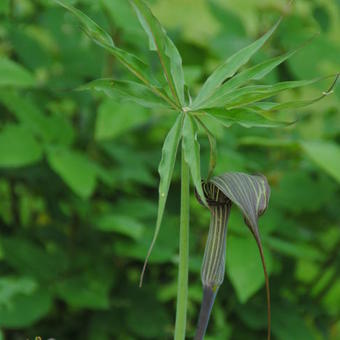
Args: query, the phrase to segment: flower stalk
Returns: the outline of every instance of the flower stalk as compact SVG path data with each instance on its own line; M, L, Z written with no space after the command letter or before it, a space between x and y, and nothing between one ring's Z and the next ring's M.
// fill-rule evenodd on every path
M179 258L178 278L177 301L175 331L175 340L184 340L185 338L187 309L188 289L189 252L189 211L190 189L190 179L189 166L184 158L184 153L182 149L181 166L181 199L180 222Z

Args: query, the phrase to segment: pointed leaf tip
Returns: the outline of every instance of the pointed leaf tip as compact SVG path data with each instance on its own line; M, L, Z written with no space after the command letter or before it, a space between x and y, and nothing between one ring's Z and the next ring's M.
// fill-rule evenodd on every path
M136 14L141 25L149 39L150 50L157 52L164 75L174 99L178 105L183 106L185 105L184 94L184 74L182 66L182 59L175 45L169 37L165 30L147 5L144 0L129 0Z
M57 3L72 13L77 17L81 24L83 32L86 34L99 45L104 46L115 47L114 43L110 35L90 18L81 11L74 7L59 0L53 0Z
M198 109L196 108L202 107L203 103L209 99L221 85L225 80L233 76L239 69L241 67L248 62L253 55L262 47L275 31L279 25L282 20L282 16L271 29L256 41L237 52L230 57L211 74L203 85L193 103L193 108Z
M72 13L80 22L82 31L93 41L115 57L119 62L140 80L145 84L152 89L156 88L155 87L155 81L151 75L148 68L146 64L133 54L121 49L116 47L109 33L108 33L85 14L78 9L74 7L59 0L53 0L57 3Z
M141 287L143 282L144 275L148 261L155 243L157 239L159 233L164 211L173 171L175 164L178 146L181 139L181 133L183 121L183 116L181 113L177 118L175 122L165 139L162 150L162 155L158 170L160 176L159 193L159 197L158 210L155 231L148 251L146 257L141 274L139 286Z
M201 200L206 207L208 206L206 202L205 196L202 189L201 181L200 158L200 145L197 139L197 134L198 130L196 122L194 117L190 116L189 114L185 114L182 134L183 136L183 148L185 161L188 163L195 188Z

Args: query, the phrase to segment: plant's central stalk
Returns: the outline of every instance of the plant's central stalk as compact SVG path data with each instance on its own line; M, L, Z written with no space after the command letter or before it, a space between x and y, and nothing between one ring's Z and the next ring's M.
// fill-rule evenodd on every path
M177 294L177 303L176 316L175 333L174 340L184 340L186 332L186 318L187 310L188 288L189 257L189 221L190 187L190 178L189 165L186 163L183 150L182 149L181 170L181 200L180 223L179 257L178 287Z
M210 226L201 269L201 276L203 287L203 297L195 340L200 340L204 338L214 301L219 287L222 283L224 278L225 268L226 241L227 225L231 207L231 202L216 186L209 184L203 184L203 189L211 214Z

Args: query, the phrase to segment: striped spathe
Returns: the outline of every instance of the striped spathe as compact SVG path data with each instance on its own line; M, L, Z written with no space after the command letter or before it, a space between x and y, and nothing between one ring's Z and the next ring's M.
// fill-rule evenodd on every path
M258 226L258 219L267 209L270 196L270 189L267 179L262 175L250 175L239 172L232 172L213 177L209 182L202 181L202 188L211 214L210 223L201 270L201 276L203 287L203 296L195 340L202 340L204 337L214 302L218 289L223 282L225 271L226 241L228 220L232 204L234 204L241 210L246 224L252 233L258 246L264 271L266 285L268 314L268 335L267 339L270 339L271 316L270 315L270 295L269 282L263 252ZM203 205L203 204L198 194L196 193L197 200Z

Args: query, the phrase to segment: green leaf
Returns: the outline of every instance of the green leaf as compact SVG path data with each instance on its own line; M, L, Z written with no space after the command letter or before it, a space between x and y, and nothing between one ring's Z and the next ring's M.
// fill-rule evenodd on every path
M80 22L82 26L82 30L96 43L102 47L114 56L132 73L150 87L152 86L153 79L149 76L149 72L147 66L139 58L134 55L123 50L115 46L109 34L106 32L91 19L83 13L77 9L70 5L66 4L59 0L54 0L59 4L68 10L75 15Z
M21 126L8 124L0 132L0 167L18 167L25 166L36 163L41 160L42 156L42 148L34 138L31 132Z
M201 104L202 107L206 105L208 106L211 105L215 106L214 103L217 99L222 97L229 93L233 90L253 80L260 80L275 68L282 63L295 54L301 47L301 46L285 54L265 61L252 67L245 70L239 73L232 78L226 81L223 85L219 87L209 99Z
M183 106L185 105L184 96L184 76L182 66L182 59L176 47L167 35L164 29L154 16L151 11L143 0L130 0L131 3L143 28L149 37L149 43L150 49L157 52L166 79L168 83L173 96L177 103Z
M52 298L46 290L38 290L30 295L22 295L24 294L16 295L15 297L11 302L11 306L0 306L0 327L11 328L24 328L28 327L32 325L48 314L52 306Z
M247 128L254 127L264 127L269 128L284 127L290 125L295 122L289 122L277 121L260 114L257 111L245 108L243 109L233 109L229 110L217 108L212 109L207 109L205 112L208 114L202 117L203 120L207 119L207 120L211 119L217 121L221 124L226 127L230 127L234 124L239 124L239 125Z
M8 265L18 272L26 276L36 278L40 281L50 282L57 279L68 267L68 262L65 253L60 250L57 246L53 249L47 249L36 244L27 239L16 237L6 237L2 236L0 242L4 255L4 259Z
M293 151L299 148L299 144L295 141L289 139L271 138L264 137L258 136L247 136L239 139L238 142L239 145L252 146L256 146L274 148L285 148L290 149Z
M29 97L22 95L14 91L2 90L0 88L0 100L22 125L33 133L37 137L45 142L51 143L55 142L59 144L69 144L73 141L74 133L72 126L64 116L53 113L49 115L45 115L43 111L37 106L34 103Z
M8 15L10 11L10 0L3 0L2 2L1 0L0 7L0 14ZM1 330L0 333L0 339L2 339L1 336Z
M31 87L37 85L33 75L27 70L22 66L11 60L0 56L0 75L1 73L0 82L0 87L4 86L19 87L19 88L24 87Z
M314 261L318 262L322 259L324 254L317 248L314 245L303 242L290 241L280 238L270 237L266 236L266 242L272 250L291 257L305 259Z
M6 306L10 308L11 302L14 297L19 294L23 294L28 295L32 294L37 288L37 282L32 279L28 277L18 277L8 276L0 278L0 306Z
M325 78L316 78L309 80L293 81L289 81L278 83L271 85L259 85L247 86L225 94L215 98L213 102L204 105L205 108L218 107L225 107L230 108L241 107L253 103L257 102L263 99L269 98L281 92L291 89L307 86L317 82Z
M291 214L316 213L328 206L331 201L332 201L335 189L333 181L326 176L315 176L315 174L295 168L293 171L285 170L280 179L280 185L275 188L275 194L273 194L275 207L280 207ZM297 154L300 150L300 148L296 148ZM286 220L286 231L288 223Z
M307 340L315 340L319 338L312 330L312 327L308 321L304 316L300 315L295 305L289 305L286 300L284 303L283 301L278 304L273 306L273 332L275 335L275 339L280 340L292 339Z
M50 148L48 151L48 162L51 167L65 182L72 190L76 194L85 199L90 197L94 190L96 185L96 172L95 167L91 161L84 155L76 151L62 148Z
M144 274L148 260L151 254L153 248L158 236L164 212L166 202L171 180L176 159L177 151L179 143L181 139L181 133L183 121L183 114L180 114L177 118L175 122L165 139L162 150L162 157L159 166L158 171L160 176L158 209L156 225L152 241L147 254L142 271L140 279L140 286L142 285Z
M260 38L253 43L249 45L239 51L230 57L211 74L202 87L193 103L192 108L196 109L211 96L222 83L228 78L232 77L238 70L242 66L247 63L252 56L260 49L273 33L281 22L281 18L269 31Z
M306 141L301 143L302 149L311 160L323 170L331 176L340 183L340 146L332 142L318 141Z
M130 308L126 312L126 322L129 326L129 329L133 334L130 339L144 338L145 339L163 339L171 337L167 327L171 324L171 318L164 304L154 298L156 297L155 290L151 287L148 289L143 289L143 291L137 291L135 290L130 292L127 298L128 299Z
M125 81L117 80L110 78L106 78L104 79L98 79L77 88L77 90L93 90L100 91L111 97L116 98L117 96L121 99L125 101L132 101L145 107L152 108L169 108L169 106L165 105L165 102L153 93L150 88L140 83L132 81ZM160 88L159 91L163 91Z
M57 281L55 289L58 296L62 299L67 302L67 304L74 308L81 309L105 310L110 308L110 292L111 282L105 276L103 277L84 272L84 275L73 276Z
M126 236L130 237L136 240L140 239L143 234L144 226L135 219L129 216L119 215L116 213L110 213L104 215L93 221L93 223L99 230L107 232L114 232Z
M43 137L47 141L49 137L49 132L47 126L47 119L39 109L28 98L24 97L17 92L13 91L4 90L0 90L0 101L7 107L10 112L14 114L18 121L34 133L35 135Z
M189 166L194 185L199 196L204 205L207 206L204 194L202 188L202 180L200 166L200 146L197 137L197 126L195 121L193 117L186 113L184 120L182 136L183 134L183 148L184 156L185 160Z
M99 45L103 47L111 46L109 47L115 47L114 43L110 35L85 14L76 8L59 0L54 0L60 5L75 15L82 25L83 31L94 41Z
M206 133L207 135L210 147L209 167L208 172L207 179L208 181L211 177L215 168L217 159L216 140L215 136L214 136L208 128L202 121L199 117L196 117L196 119L202 127Z
M334 80L331 85L326 91L322 92L322 95L312 99L304 100L292 101L283 103L263 102L254 103L250 105L251 107L255 109L264 110L268 112L274 112L284 110L288 110L306 107L319 101L331 94L333 93L333 90L336 84L339 77L339 74L337 74Z
M115 100L111 99L107 99L102 102L98 109L95 130L95 140L100 141L112 139L122 135L144 123L148 120L149 116L148 112L142 108L138 108L135 104L129 103L120 103Z
M173 215L169 214L166 219L163 219L161 228L157 237L157 246L152 251L152 256L148 259L148 263L159 264L170 263L174 262L177 255L178 245L178 218L175 218ZM145 228L143 235L138 241L138 242L127 239L122 239L114 244L114 250L116 255L123 258L127 258L141 261L145 260L145 255L148 251L150 247L150 240L153 236L154 232L151 228Z
M244 303L258 291L262 288L265 282L260 262L255 260L258 254L258 250L255 242L249 238L245 238L234 235L230 235L228 240L227 255L227 264L226 268L232 284L235 289L238 298L241 303ZM272 269L272 262L273 262L271 254L266 248L265 253L268 266L268 272L270 273Z

